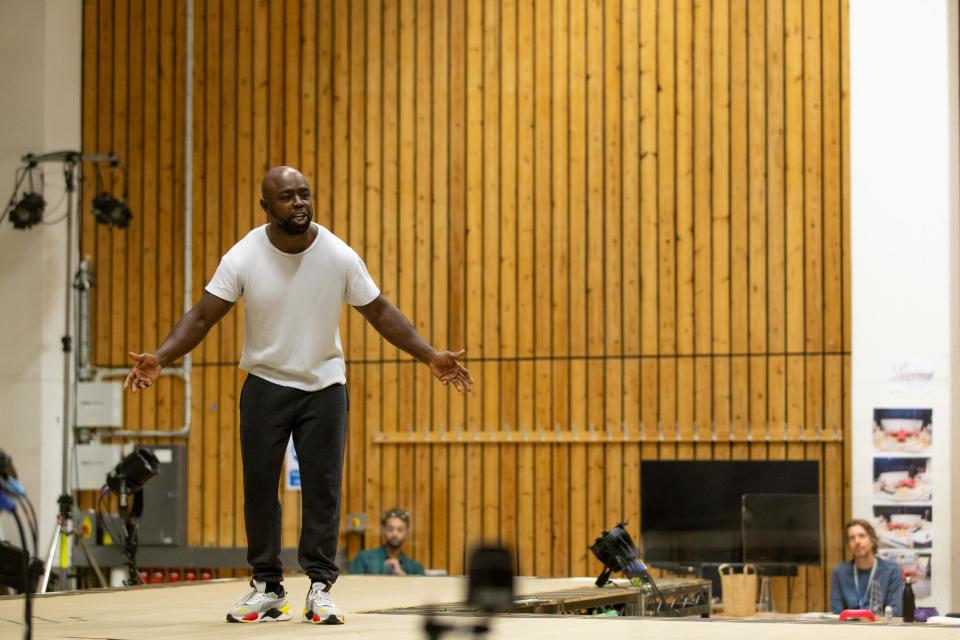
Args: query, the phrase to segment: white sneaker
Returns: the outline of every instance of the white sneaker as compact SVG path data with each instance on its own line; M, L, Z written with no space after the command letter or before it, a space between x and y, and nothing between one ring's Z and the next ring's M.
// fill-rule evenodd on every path
M289 620L289 607L282 585L279 594L266 591L266 582L251 582L251 588L234 606L226 615L226 621L231 622L261 622L284 621Z
M333 625L344 624L344 617L339 612L331 597L330 593L325 584L321 582L314 582L307 595L303 613L305 620L314 624L326 624Z

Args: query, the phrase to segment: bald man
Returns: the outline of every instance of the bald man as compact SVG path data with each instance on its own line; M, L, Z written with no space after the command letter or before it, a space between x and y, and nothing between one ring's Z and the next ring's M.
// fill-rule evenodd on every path
M244 348L239 367L248 373L240 397L240 436L243 470L245 520L252 587L225 616L228 622L288 621L289 608L282 583L281 546L281 509L276 492L287 443L292 434L300 465L303 513L298 562L312 581L303 612L306 621L319 624L342 624L344 619L331 599L330 590L339 575L335 557L338 537L342 471L348 408L344 359L338 329L343 302L355 307L384 338L428 366L441 383L469 392L473 378L459 361L465 352L436 351L420 337L406 317L383 297L357 253L328 230L314 222L310 184L300 172L290 167L275 167L262 180L260 204L268 223L251 231L225 254L197 304L186 313L155 352L129 354L135 362L124 384L134 393L151 387L163 368L193 349L243 295L244 299Z

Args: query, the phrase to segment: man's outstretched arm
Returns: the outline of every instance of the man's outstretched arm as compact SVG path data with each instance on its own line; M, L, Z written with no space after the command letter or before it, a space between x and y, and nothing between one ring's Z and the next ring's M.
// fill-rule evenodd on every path
M135 362L124 383L124 387L136 392L149 387L158 379L161 369L173 362L196 347L211 329L230 309L234 304L205 291L202 297L183 317L175 326L169 335L154 353L128 353Z
M464 349L458 352L437 351L424 341L407 318L391 303L383 295L379 295L367 305L355 307L376 330L389 342L429 366L433 375L444 384L453 384L458 391L468 391L472 389L473 380L468 370L458 361L465 353Z

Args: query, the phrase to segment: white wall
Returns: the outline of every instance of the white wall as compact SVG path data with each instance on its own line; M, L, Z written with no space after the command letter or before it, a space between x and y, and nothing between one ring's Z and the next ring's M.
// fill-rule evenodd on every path
M960 533L950 526L959 514L954 506L960 471L957 392L960 375L955 354L960 328L957 303L958 275L957 183L960 172L957 150L957 89L956 4L954 0L850 0L851 82L851 126L853 406L853 512L856 517L873 518L873 456L930 455L933 475L933 593L928 602L944 612L960 610L958 556L960 552ZM876 453L872 437L873 408L933 408L933 445L929 451L916 454ZM889 386L892 362L911 362L923 369L932 364L933 378L927 388L896 392Z
M14 230L7 220L0 227L0 393L0 447L12 456L23 484L39 513L42 548L47 546L54 524L61 484L63 356L60 345L64 327L66 225L37 226L29 230ZM0 4L0 201L5 206L12 192L14 172L24 153L80 148L82 6L80 0L3 0ZM62 176L58 165L45 165L47 219L57 219L65 211ZM0 525L7 536L16 535L8 520L0 519Z

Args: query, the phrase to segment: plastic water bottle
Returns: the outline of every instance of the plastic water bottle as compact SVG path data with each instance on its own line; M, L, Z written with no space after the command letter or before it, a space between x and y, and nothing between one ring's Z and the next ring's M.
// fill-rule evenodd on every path
M915 612L916 608L915 601L915 596L912 587L912 577L906 577L903 589L902 610L903 621L911 623L915 621Z
M883 594L878 581L872 581L870 585L869 601L871 612L875 614L875 616L879 617L883 615Z
M758 612L773 612L770 578L769 576L763 576L761 579L760 595L757 607Z

